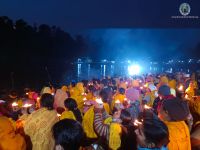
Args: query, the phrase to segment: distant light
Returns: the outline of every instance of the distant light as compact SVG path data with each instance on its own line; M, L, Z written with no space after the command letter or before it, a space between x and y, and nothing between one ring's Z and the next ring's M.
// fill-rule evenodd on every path
M142 68L138 65L132 65L128 67L128 71L129 75L138 75L140 73L141 69Z

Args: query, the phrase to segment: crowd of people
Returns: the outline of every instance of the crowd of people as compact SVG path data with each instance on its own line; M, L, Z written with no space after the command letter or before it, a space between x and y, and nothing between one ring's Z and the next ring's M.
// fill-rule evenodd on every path
M177 73L173 74L151 74L129 77L107 77L100 79L84 80L80 82L73 81L68 85L64 85L58 88L52 87L44 87L39 94L32 89L25 88L23 95L19 95L14 91L7 94L1 95L0 106L0 150L49 150L53 149L58 150L200 150L200 105L199 86L195 73L190 75L182 73Z

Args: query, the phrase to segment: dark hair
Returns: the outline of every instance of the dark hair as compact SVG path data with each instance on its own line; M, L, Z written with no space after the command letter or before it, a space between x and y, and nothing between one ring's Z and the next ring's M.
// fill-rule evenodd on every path
M102 99L102 100L105 104L108 100L108 96L109 98L107 91L106 93L105 89L104 89L100 91L99 95Z
M121 125L122 129L121 140L121 145L120 150L137 150L137 143L136 139L135 128L131 122L132 118L131 120L131 115L127 110L123 109L122 111L121 109L121 113L120 117L122 121L122 127Z
M158 119L144 119L143 124L144 129L144 133L146 138L147 143L154 143L156 147L160 147L164 145L168 145L167 144L169 141L169 134L167 126L163 122Z
M74 81L72 81L71 84L72 87L75 87L76 86L76 82Z
M54 98L51 94L47 93L46 93L42 95L40 101L41 106L44 107L45 107L49 110L53 110Z
M122 108L120 117L122 121L122 125L127 125L131 123L131 119L132 121L131 115L127 110L123 109Z
M76 101L72 98L67 98L64 102L65 107L70 111L72 111L74 114L76 118L76 120L80 122L81 123L82 122L82 118L80 110L76 107L78 107Z
M52 128L53 136L55 140L55 145L60 145L62 146L64 150L79 150L81 143L84 138L84 132L82 127L80 123L74 120L70 119L63 119L55 124Z
M125 94L125 89L123 88L119 88L119 93L121 94Z

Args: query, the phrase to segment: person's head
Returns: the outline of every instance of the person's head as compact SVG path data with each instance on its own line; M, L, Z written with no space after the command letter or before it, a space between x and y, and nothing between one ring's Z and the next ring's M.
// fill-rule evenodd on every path
M162 97L171 95L170 87L166 85L161 85L163 86L160 86L158 90L158 94L160 98L161 100L162 98Z
M72 87L75 87L76 86L76 82L74 81L72 81L71 84Z
M82 127L80 123L74 120L70 119L65 119L58 122L53 126L52 130L54 139L55 139L55 150L79 150L81 143L84 138L84 132Z
M96 90L94 86L93 85L89 85L88 87L88 91L92 93L94 93Z
M182 121L186 119L189 114L189 108L187 102L177 98L173 98L175 99L165 100L164 100L159 111L158 110L158 115L161 120L168 121Z
M103 102L106 103L108 99L108 94L105 90L101 90L99 94L99 95L102 99Z
M122 125L126 125L130 124L132 119L131 116L131 115L127 110L123 109L121 111L120 118L122 121Z
M167 126L161 121L158 119L144 119L142 126L135 131L137 136L138 144L143 147L154 148L159 148L163 146L168 144L169 140L169 134Z
M119 88L119 93L121 94L125 94L125 89L123 88Z
M72 98L67 98L64 102L64 104L67 110L72 111L76 109L77 109L77 105L76 101Z
M43 107L47 108L49 110L53 110L54 98L51 94L47 93L46 93L42 95L40 99L40 106Z
M74 114L77 120L77 121L82 122L82 118L80 110L79 111L78 106L76 102L73 98L67 98L64 102L64 104L66 108L68 111L72 111Z

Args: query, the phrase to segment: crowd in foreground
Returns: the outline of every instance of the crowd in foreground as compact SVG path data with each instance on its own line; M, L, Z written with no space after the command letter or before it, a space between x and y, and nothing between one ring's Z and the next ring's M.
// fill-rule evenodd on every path
M65 85L56 89L52 87L45 87L38 93L30 89L25 89L24 96L18 96L16 92L12 92L7 95L1 96L0 105L0 150L67 150L192 150L200 150L200 96L198 96L199 86L195 74L188 75L181 73L175 74L145 75L130 77L123 77L113 78L107 77L100 80L94 79L90 81L84 80L78 83L74 82L67 86Z

